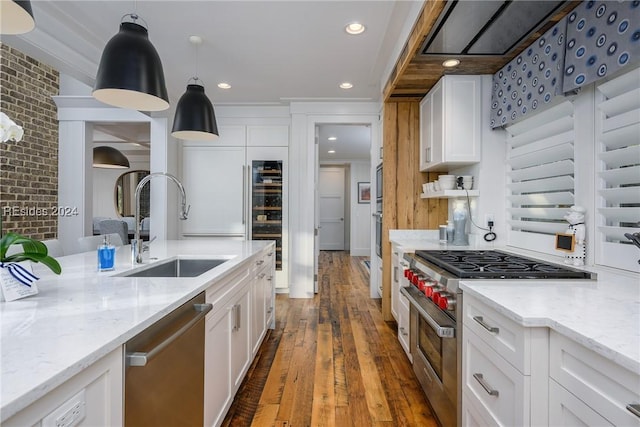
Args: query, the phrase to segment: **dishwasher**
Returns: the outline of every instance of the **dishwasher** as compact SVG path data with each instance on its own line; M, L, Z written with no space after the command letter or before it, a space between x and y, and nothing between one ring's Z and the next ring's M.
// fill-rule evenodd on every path
M201 293L181 306L134 337L125 344L125 388L124 403L125 427L146 426L203 426L204 386L204 358L205 316L212 308L212 304L205 304L205 294Z

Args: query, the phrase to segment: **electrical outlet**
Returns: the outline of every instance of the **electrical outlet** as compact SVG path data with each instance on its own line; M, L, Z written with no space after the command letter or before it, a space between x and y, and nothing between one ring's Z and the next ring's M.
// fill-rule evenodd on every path
M77 425L86 417L86 405L85 390L83 390L65 402L47 416L42 421L42 427L72 427Z
M488 226L489 222L489 221L494 222L494 226L495 225L494 218L494 214L490 213L491 214L485 214L485 225Z

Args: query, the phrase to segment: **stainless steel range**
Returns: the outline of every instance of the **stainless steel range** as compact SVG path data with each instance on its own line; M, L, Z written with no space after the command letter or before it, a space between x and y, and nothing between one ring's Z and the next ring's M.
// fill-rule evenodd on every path
M495 250L419 250L412 254L404 254L404 258L410 265L404 272L404 281L400 290L410 300L410 343L414 370L436 415L443 426L461 426L461 393L462 301L462 293L458 287L460 280L489 279L594 279L596 275L584 271Z

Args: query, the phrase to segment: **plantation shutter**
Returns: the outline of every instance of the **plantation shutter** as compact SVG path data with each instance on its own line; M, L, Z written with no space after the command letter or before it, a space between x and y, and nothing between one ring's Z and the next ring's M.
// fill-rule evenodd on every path
M596 85L596 148L597 194L596 198L597 216L597 240L596 263L603 265L639 272L640 248L635 247L623 234L640 232L640 67L636 69L607 82Z
M507 134L507 203L508 245L557 255L555 248L555 232L565 232L568 223L562 218L574 203L574 130L573 103L564 99L561 103L541 113L506 128Z

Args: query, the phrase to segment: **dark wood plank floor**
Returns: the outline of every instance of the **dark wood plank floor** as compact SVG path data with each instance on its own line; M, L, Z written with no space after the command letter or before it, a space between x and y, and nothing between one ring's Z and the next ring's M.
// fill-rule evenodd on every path
M369 274L362 262L363 257L350 257L346 252L322 251L319 264L320 292L312 299L290 299L285 295L277 295L276 328L266 338L239 391L224 422L223 426L345 426L437 426L429 407L396 336L396 325L386 323L382 320L380 300L369 298Z

